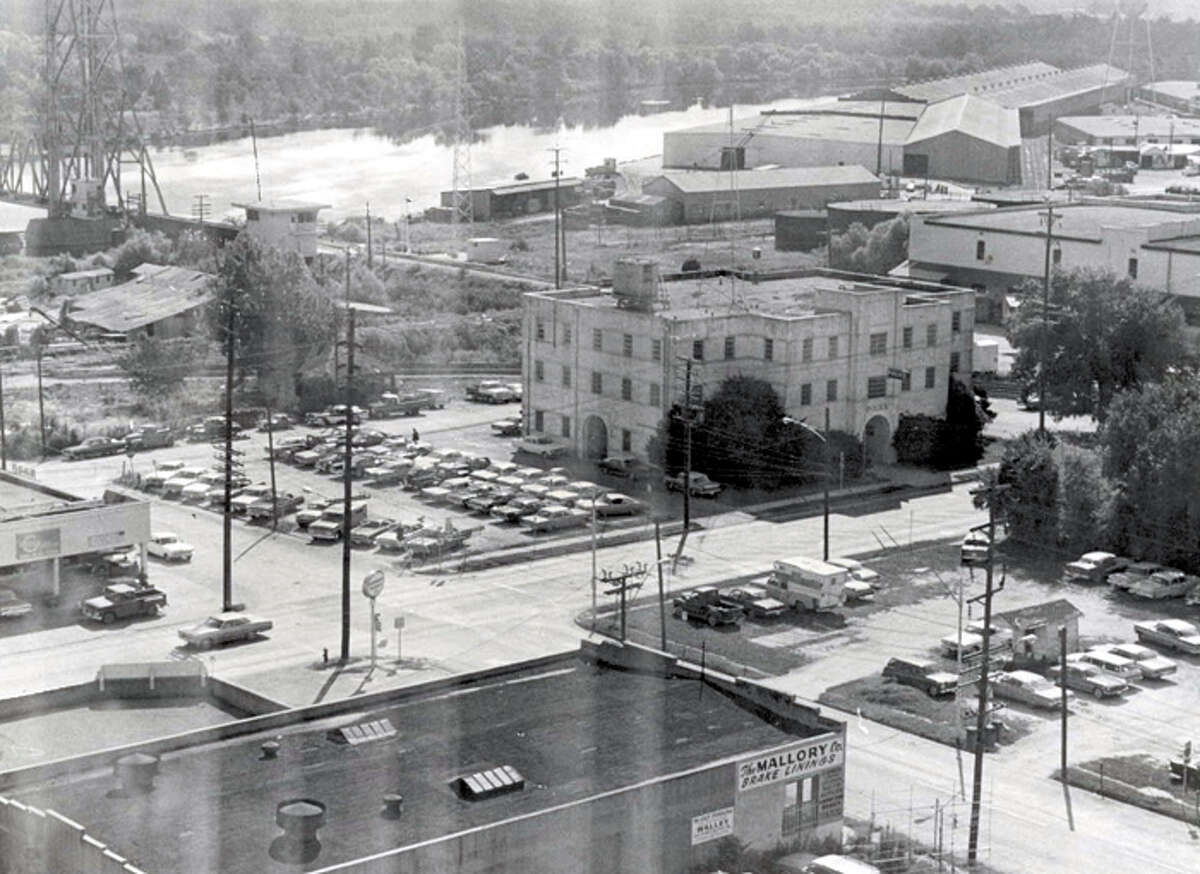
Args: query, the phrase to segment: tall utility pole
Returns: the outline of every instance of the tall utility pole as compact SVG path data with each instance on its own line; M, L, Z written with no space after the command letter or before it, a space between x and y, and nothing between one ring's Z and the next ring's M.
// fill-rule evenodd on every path
M226 301L226 364L223 461L223 542L222 611L230 611L234 609L232 598L232 510L233 434L232 396L235 364L235 304L230 296Z
M1040 343L1040 356L1038 382L1039 435L1045 435L1046 379L1046 373L1048 365L1048 316L1051 279L1051 263L1054 216L1054 204L1048 201L1046 213L1041 215L1046 225L1046 235L1042 297L1042 319Z
M1053 129L1055 122L1055 118L1051 117L1049 121L1047 152L1047 192L1053 191Z
M831 476L830 465L829 439L830 427L830 413L827 405L824 411L824 435L822 439L824 460L823 493L823 560L828 562L830 549L829 527L830 521L830 480Z
M343 461L342 577L340 661L344 664L350 659L351 573L351 518L352 490L351 485L353 418L352 412L353 400L353 379L355 344L355 312L350 303L350 250L346 249L346 305L348 322L345 394L345 441Z
M683 500L683 524L680 540L674 557L676 561L682 556L690 528L691 495L690 490L692 458L692 432L693 416L692 381L693 359L687 356L684 360L685 369L683 415L685 451L684 478L682 486Z
M46 429L45 422L43 376L42 371L42 363L44 344L44 336L40 335L35 347L36 361L36 374L38 389L38 401L41 455L44 459L46 453Z
M977 859L983 774L984 738L988 710L988 694L991 624L995 551L995 497L999 487L992 490L988 504L989 516L987 526L989 547L987 555L982 640L981 671L976 719L973 779L968 852L968 865L973 867Z
M367 249L367 264L369 270L373 267L373 256L372 233L370 208L368 200L366 203L366 227Z
M560 201L559 197L560 187L560 157L561 147L556 146L548 150L554 152L554 242L555 250L554 257L555 271L554 276L555 288L561 288L563 270L559 255L562 249L560 224L561 220Z
M624 565L621 572L616 574L606 569L602 573L600 581L611 587L605 590L605 594L620 596L620 639L623 643L626 639L626 632L627 598L630 591L636 592L642 585L648 569L644 563L640 562L635 565Z
M1068 785L1067 763L1068 737L1068 692L1066 683L1067 671L1067 630L1065 626L1059 626L1058 633L1060 650L1061 706L1061 777L1064 787Z
M661 526L659 520L655 519L654 525L655 529L656 560L659 605L660 623L660 648L664 653L667 649L667 639L663 564L661 540Z
M0 369L0 470L7 470L7 462L6 429L4 415L3 384L3 376L2 369Z

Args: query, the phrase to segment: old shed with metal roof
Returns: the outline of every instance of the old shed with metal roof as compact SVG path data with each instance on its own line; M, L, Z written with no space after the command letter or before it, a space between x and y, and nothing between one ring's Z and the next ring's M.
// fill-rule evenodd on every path
M175 338L204 332L204 310L213 298L210 289L211 274L184 267L147 264L134 269L135 278L121 284L70 299L66 315L71 323L86 332L123 334L129 338L139 335L158 338Z

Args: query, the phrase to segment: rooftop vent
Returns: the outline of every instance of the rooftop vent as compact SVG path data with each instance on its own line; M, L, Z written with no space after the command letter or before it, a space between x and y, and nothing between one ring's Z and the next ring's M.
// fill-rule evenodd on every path
M344 743L354 745L394 737L398 732L387 717L379 719L331 730L327 734L328 739L336 743Z
M493 769L458 778L454 782L454 789L460 797L469 800L481 800L503 794L522 790L525 785L525 778L515 769L507 764Z

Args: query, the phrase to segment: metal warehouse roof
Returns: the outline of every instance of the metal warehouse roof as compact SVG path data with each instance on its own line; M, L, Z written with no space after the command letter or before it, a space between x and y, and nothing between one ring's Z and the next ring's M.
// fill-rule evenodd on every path
M508 195L541 191L552 191L555 186L555 179L542 180L518 182L510 184L506 183L487 186L474 190L489 191L494 195ZM583 180L577 177L560 177L558 181L559 187L572 187L581 185Z
M744 170L734 174L733 187L738 191L809 187L833 185L879 183L878 178L864 167L857 165ZM731 187L731 175L728 171L668 170L654 178L663 178L685 194L706 193L717 191L728 191Z
M213 277L209 274L184 267L144 264L137 268L138 277L130 281L72 299L70 316L73 321L95 326L107 331L124 332L137 329L206 304L213 298L207 286Z
M1162 80L1141 86L1143 91L1154 92L1181 100L1200 100L1200 82L1192 80Z
M333 866L473 828L481 828L659 778L796 742L803 737L771 725L720 692L700 689L700 684L593 667L571 659L411 695L398 692L393 700L356 716L355 721L388 719L397 734L354 745L334 742L327 732L347 726L346 715L296 723L218 742L198 743L163 757L150 797L111 803L112 771L97 769L19 793L22 801L50 808L87 825L89 832L131 856L148 871L206 870L245 874L283 869L268 862L268 850L281 832L275 817L276 804L287 798L313 798L328 806L328 816L319 833L320 855L303 869ZM452 781L507 764L526 779L526 787L482 802L457 797ZM388 821L379 815L384 796L390 792L403 795L404 816ZM280 742L277 760L263 760L260 745L268 739Z
M928 140L941 135L957 131L977 139L1007 148L1021 145L1019 114L1017 110L971 94L965 94L928 104L908 137L906 145Z
M899 86L893 89L911 98L927 101L934 101L966 93L976 93L1009 86L1015 83L1053 75L1061 72L1058 67L1039 61L987 70Z
M1057 123L1097 138L1154 137L1162 138L1177 137L1200 137L1200 119L1193 118L1146 115L1112 115L1108 116L1069 116L1056 119Z
M818 105L814 104L800 109L774 111L734 121L734 134L742 144L752 144L755 137L779 137L876 143L880 136L880 103L840 103L833 98ZM883 143L902 146L922 107L909 103L889 102L884 104ZM729 123L712 123L667 132L667 135L718 134L729 135Z
M1096 203L1060 204L1056 206L1055 238L1101 240L1103 228L1115 227L1119 228L1150 227L1179 223L1187 220L1188 216L1177 211L1138 205L1123 206L1116 203ZM926 219L926 225L968 228L976 230L1045 236L1043 218L1044 206L1038 205L989 210L971 214L939 216Z
M1018 108L1029 107L1092 91L1107 86L1114 86L1130 79L1129 73L1102 63L1059 72L1055 75L1022 83L1017 83L1010 87L985 92L987 97L1003 105Z

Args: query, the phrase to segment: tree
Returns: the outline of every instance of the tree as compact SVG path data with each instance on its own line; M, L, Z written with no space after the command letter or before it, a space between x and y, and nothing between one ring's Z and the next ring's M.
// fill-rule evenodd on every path
M139 229L134 229L128 237L112 254L112 269L118 281L123 281L131 275L134 268L144 263L166 264L171 260L172 244L164 234L157 232L152 233Z
M898 216L893 219L876 225L869 230L860 223L854 222L844 234L832 236L829 244L830 264L833 268L880 275L885 274L907 259L909 226L907 216Z
M140 397L148 401L161 401L183 388L186 378L194 373L194 366L203 353L204 341L185 339L162 340L139 335L119 359L119 365L125 373L131 389Z
M1200 378L1195 373L1169 379L1165 383L1122 392L1114 399L1100 434L1103 473L1114 489L1109 523L1114 546L1140 558L1196 568L1200 542L1200 455L1196 451L1196 434L1200 432Z
M1078 553L1107 547L1111 540L1109 525L1115 493L1110 481L1103 475L1102 460L1100 452L1063 443L1055 453L1059 484L1058 507L1058 542L1066 549Z
M999 502L995 507L997 519L1003 523L1012 538L1026 545L1054 545L1057 541L1059 480L1058 469L1054 452L1056 441L1052 436L1032 430L1021 435L1006 446L995 482L1003 488L994 499Z
M1129 279L1091 270L1078 270L1053 275L1050 293L1051 316L1045 329L1047 352L1045 409L1054 416L1090 415L1102 422L1116 392L1160 381L1171 367L1177 366L1185 357L1184 316L1179 306L1161 292L1133 284ZM1008 334L1018 352L1012 374L1030 383L1036 382L1041 359L1043 332L1040 283L1029 281L1021 289L1023 301Z
M949 382L945 417L941 418L922 414L900 416L893 442L898 462L931 466L937 469L953 469L972 466L977 463L985 451L983 429L990 417L981 400L960 379L952 376Z

